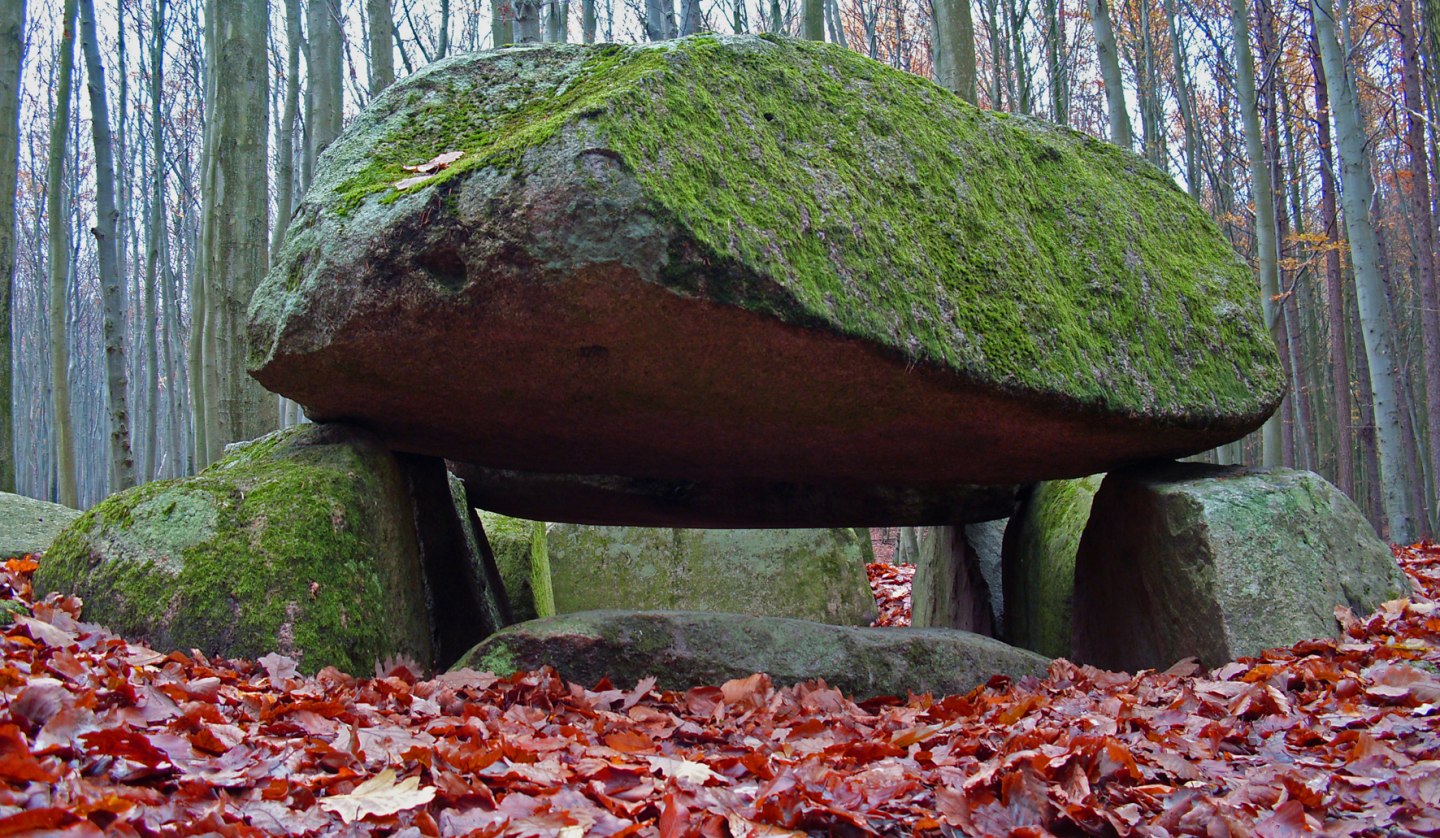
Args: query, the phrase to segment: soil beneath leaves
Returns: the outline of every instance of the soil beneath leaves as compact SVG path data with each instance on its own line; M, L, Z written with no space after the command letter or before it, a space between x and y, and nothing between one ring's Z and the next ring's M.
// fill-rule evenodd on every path
M30 602L31 557L0 565L1 604L15 616L0 632L0 835L239 835L719 836L832 835L1292 835L1440 834L1440 546L1420 545L1395 550L1417 591L1368 615L1337 614L1344 633L1205 671L1183 661L1165 672L1113 673L1057 660L1045 679L995 680L965 695L900 697L855 703L820 681L777 690L764 674L676 693L641 684L569 684L547 669L504 678L464 671L423 680L402 663L363 680L329 670L303 678L290 660L213 661L197 653L146 649L84 622L79 601L57 597Z

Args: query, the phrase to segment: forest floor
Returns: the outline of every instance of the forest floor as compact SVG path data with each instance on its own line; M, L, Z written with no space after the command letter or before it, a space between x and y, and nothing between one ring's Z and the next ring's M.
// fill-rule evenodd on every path
M1045 679L995 679L965 695L852 701L820 682L778 689L763 675L675 693L651 683L574 685L545 670L503 678L461 671L422 681L402 664L364 680L329 671L303 678L285 657L220 662L192 653L149 650L83 622L75 599L30 600L31 557L0 564L0 609L12 615L0 634L0 835L561 835L1151 835L1440 834L1440 546L1421 545L1395 550L1417 592L1368 616L1337 612L1345 633L1202 672L1184 661L1163 672L1111 673L1056 660Z

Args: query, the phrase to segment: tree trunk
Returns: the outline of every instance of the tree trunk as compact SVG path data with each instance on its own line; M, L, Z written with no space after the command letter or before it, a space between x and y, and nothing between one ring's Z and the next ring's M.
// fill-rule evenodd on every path
M801 37L807 40L824 41L824 13L823 0L802 0L802 22ZM693 0L682 0L682 3L693 2Z
M699 0L680 0L680 15L679 36L693 35L700 31L703 21ZM824 40L823 33L823 4L820 9L822 24L821 35L813 40ZM822 5L824 0L807 0L808 2Z
M1435 238L1430 189L1430 178L1425 129L1425 101L1421 84L1422 72L1419 44L1409 0L1398 0L1398 17L1401 48L1405 111L1405 139L1411 172L1410 204L1415 226L1417 283L1420 287L1422 336L1425 378L1426 447L1432 484L1440 480L1440 292L1437 288L1437 242ZM1433 526L1438 522L1428 521Z
M660 41L671 37L667 21L673 17L673 0L645 0L645 30L647 39L651 41Z
M255 438L279 426L276 400L248 376L245 369L244 317L251 295L267 268L268 180L267 176L268 76L266 60L267 10L266 0L207 0L207 20L223 22L206 28L207 52L212 70L208 123L210 153L203 168L201 191L206 197L199 270L207 298L207 348L215 357L204 359L207 399L206 464L218 458L225 444ZM312 42L312 57L320 45ZM315 126L320 137L324 124Z
M341 36L336 0L309 0L307 11L308 37L307 63L308 67L305 124L305 151L302 161L302 179L304 188L308 188L318 156L338 135L342 126L343 105Z
M366 0L370 49L369 93L373 98L395 81L394 54L392 39L393 23L391 0ZM289 29L289 8L296 0L287 0L287 33ZM291 39L289 50L298 52L298 41ZM289 79L287 78L287 102L289 102ZM295 27L298 31L298 19Z
M24 44L25 0L13 0L0 7L0 492L16 492L16 472L14 456L14 424L12 387L12 304L14 283L16 226L15 202L18 165L21 66Z
M566 41L568 36L568 0L549 0L544 4L545 12L545 43L562 43Z
M131 451L127 394L127 374L122 336L124 317L120 269L118 261L117 223L118 215L115 200L115 174L103 64L100 55L93 0L80 0L81 35L92 115L91 123L95 158L96 224L92 231L95 240L103 309L103 334L109 441L109 492L119 491L135 486L134 458Z
M582 30L582 41L586 44L593 44L596 40L597 21L596 16L595 0L582 0L581 20ZM698 4L695 9L698 11Z
M933 62L936 83L950 90L972 104L977 104L977 81L974 25L969 0L934 0Z
M1282 323L1277 305L1279 292L1277 240L1273 194L1260 126L1254 67L1250 46L1250 34L1245 0L1230 0L1232 30L1234 39L1236 84L1252 178L1252 195L1255 217L1255 236L1260 282L1260 291L1263 314L1278 352L1286 352L1286 347L1279 333ZM1283 445L1282 430L1282 411L1277 410L1264 424L1262 462L1266 468L1281 465Z
M67 332L68 282L70 263L69 213L64 201L65 191L64 171L70 118L76 10L76 0L65 0L62 13L55 106L49 141L47 200L49 259L49 316L51 355L51 400L54 441L56 448L56 498L59 503L72 507L79 507L77 466L70 409L69 352Z
M277 133L276 168L277 172L275 222L271 237L270 251L273 255L282 245L294 207L295 197L295 125L299 104L299 61L302 36L301 31L299 0L285 0L287 43L286 84L279 129ZM388 13L388 0L380 0ZM380 91L372 89L372 95Z
M539 4L530 0L515 0L514 5L515 12L514 29L515 42L520 44L541 43L540 17Z
M1310 40L1312 70L1314 75L1315 107L1317 122L1317 144L1319 153L1320 207L1321 218L1330 245L1325 252L1325 288L1331 381L1333 391L1333 412L1336 429L1336 464L1335 483L1346 495L1358 501L1355 489L1353 451L1355 446L1350 388L1349 360L1346 349L1345 310L1342 269L1330 124L1328 89L1319 55L1319 48L1312 33Z
M1393 327L1379 270L1378 245L1370 216L1371 182L1364 150L1366 141L1354 88L1344 62L1344 53L1336 34L1331 0L1312 0L1311 8L1316 37L1332 103L1340 165L1343 207L1354 267L1358 306L1371 382L1380 465L1379 481L1391 542L1409 543L1415 529L1406 489L1398 395L1395 391L1395 368Z
M1060 6L1062 0L1042 0L1042 8L1045 24L1045 54L1050 86L1052 120L1059 125L1068 125L1070 102L1069 74L1065 60L1067 38Z
M491 12L491 22L492 46L496 48L513 43L515 39L513 28L515 12L515 7L506 0L491 0L490 8ZM587 0L590 4L593 12L593 0Z
M1089 0L1099 65L1107 101L1112 143L1127 149L1133 146L1132 134L1126 105L1118 52L1109 13L1108 0Z
M436 54L436 60L443 59L448 55L449 47L450 5L450 0L440 0L440 14L438 38Z
M1187 191L1198 199L1202 191L1200 155L1200 128L1195 112L1194 92L1188 77L1188 67L1189 53L1182 44L1180 24L1174 0L1165 0L1164 6L1171 42L1174 67L1174 93L1184 131L1185 143L1185 160Z

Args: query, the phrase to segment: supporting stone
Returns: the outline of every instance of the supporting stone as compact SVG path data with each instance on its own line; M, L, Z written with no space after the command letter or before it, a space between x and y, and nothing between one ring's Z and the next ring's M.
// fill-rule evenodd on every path
M1368 614L1382 602L1405 595L1410 590L1394 558L1350 500L1316 474L1285 469L1262 470L1178 463L1109 474L1097 494L1076 556L1073 649L1077 660L1115 669L1163 668L1191 656L1207 667L1307 639L1337 635L1334 607L1344 605L1357 614Z

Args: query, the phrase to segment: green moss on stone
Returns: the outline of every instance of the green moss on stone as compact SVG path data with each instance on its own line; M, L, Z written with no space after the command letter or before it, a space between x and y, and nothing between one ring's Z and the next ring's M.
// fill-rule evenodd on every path
M36 589L78 592L86 602L86 616L125 636L154 639L180 649L194 648L236 656L256 657L276 650L296 655L306 672L333 665L350 672L368 672L374 661L400 652L424 659L428 656L428 626L413 536L395 525L391 504L402 500L398 479L385 479L384 452L345 445L306 445L304 426L239 448L192 479L152 483L111 497L75 522L57 541L36 575ZM410 554L402 553L408 536Z
M1011 553L1004 557L1004 582L1007 641L1050 657L1062 657L1070 654L1076 556L1089 516L1093 499L1105 475L1093 475L1081 479L1048 481L1037 484L1010 525L1017 533Z
M1281 383L1271 340L1258 320L1252 276L1211 221L1168 177L1128 152L1054 125L979 111L926 80L900 73L834 45L772 38L721 39L705 36L659 45L545 46L467 57L395 86L371 119L372 141L354 171L315 199L342 216L381 193L387 201L449 183L484 168L522 179L561 131L581 124L631 169L660 215L673 219L720 274L769 279L703 289L711 297L806 325L821 323L1009 389L1057 393L1079 404L1125 413L1191 420L1216 413L1250 415L1279 396ZM411 166L450 149L466 152L461 160L405 194L392 189ZM684 293L697 281L690 269L673 265L659 276Z

